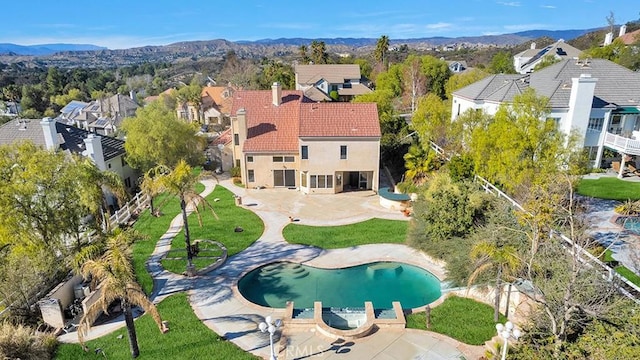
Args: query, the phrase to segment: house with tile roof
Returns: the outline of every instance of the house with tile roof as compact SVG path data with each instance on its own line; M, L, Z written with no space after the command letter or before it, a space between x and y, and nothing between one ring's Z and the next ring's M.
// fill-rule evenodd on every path
M217 124L224 125L229 123L229 117L231 109L232 97L235 89L229 86L206 86L202 88L201 97L201 103L199 109L190 102L185 102L177 105L177 112L178 118L183 119L189 122L197 121L206 124Z
M361 76L359 64L316 64L312 65L295 65L295 76L296 90L300 90L304 92L304 96L314 101L334 101L331 97L331 92L336 91L338 95L338 101L350 101L355 96L372 92L372 90L363 83L367 80Z
M513 98L528 88L533 88L537 93L550 99L550 112L548 117L555 120L559 128L566 134L576 131L583 139L583 145L595 167L603 167L603 151L607 148L620 153L623 163L619 170L623 173L625 155L640 156L640 74L607 60L601 59L590 59L584 60L568 59L532 73L511 75L499 74L493 75L454 92L452 100L452 120L469 109L482 110L491 115L495 114L501 104L512 102Z
M249 188L260 187L271 188L278 187L295 188L307 194L330 194L354 190L377 190L379 175L380 128L376 104L368 103L316 102L306 97L302 91L283 91L279 83L274 83L271 91L239 91L234 95L231 122L234 164L241 169L242 182Z
M116 133L124 118L135 116L135 113L139 106L130 96L119 94L92 101L88 103L74 100L61 109L60 114L57 119L60 121L100 135L108 135L112 136Z
M0 145L7 145L23 141L30 141L42 148L76 154L90 158L101 171L113 171L121 177L128 191L133 192L137 185L138 173L128 165L124 159L125 154L124 141L108 136L101 136L86 130L49 118L45 118L41 120L27 119L14 119L0 127Z
M514 66L516 73L525 74L533 71L534 69L545 57L550 56L556 59L561 60L577 58L582 54L582 51L564 42L564 40L560 39L555 43L540 49L536 49L536 43L532 41L530 49L524 51L514 55Z

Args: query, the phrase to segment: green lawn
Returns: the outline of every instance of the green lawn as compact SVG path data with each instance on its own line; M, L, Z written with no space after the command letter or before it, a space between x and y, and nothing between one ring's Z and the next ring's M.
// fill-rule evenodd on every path
M451 296L445 299L443 303L431 309L431 326L430 331L436 332L450 337L467 344L474 345L482 345L496 335L495 323L493 320L494 308L488 305L471 299L454 296ZM407 328L426 330L426 312L418 313L407 315ZM499 322L503 324L507 320L501 313Z
M640 276L624 266L625 265L617 265L614 269L617 273L624 277L629 281L638 286L640 286ZM605 251L602 261L606 263L606 262L615 261L613 257L613 252L609 249Z
M212 204L219 219L214 218L210 210L201 211L202 226L198 225L197 214L193 213L188 217L191 240L204 239L215 240L224 244L228 251L228 257L245 249L259 238L264 230L264 225L261 219L251 211L235 205L233 193L221 186L216 186L213 192L206 199ZM186 260L163 260L162 264L164 268L175 273L183 273L186 268ZM172 249L185 249L184 233L180 232L172 241ZM197 269L211 264L211 260L193 258ZM234 232L237 226L243 228L242 232ZM186 256L186 252L182 253Z
M159 217L151 216L150 212L148 209L143 212L134 224L134 228L138 231L148 236L147 240L139 241L133 244L132 253L132 261L136 275L137 280L147 294L151 294L153 286L153 280L150 274L146 270L145 263L154 250L157 242L164 233L168 230L170 223L180 211L179 200L175 197L166 200L167 195L163 194L155 198L154 203L155 206L162 205L161 210L163 215ZM196 191L201 192L204 190L204 185L200 183L196 185Z
M343 248L368 244L393 243L405 243L408 225L407 221L379 219L377 218L354 224L338 226L309 226L292 223L286 226L283 231L284 238L290 243L309 245L327 249Z
M582 195L598 198L622 201L631 200L640 200L640 182L623 181L614 177L603 177L599 179L583 179L579 182L577 192Z
M147 314L135 321L140 353L139 359L260 359L244 351L231 342L223 340L214 332L208 328L193 314L185 293L179 293L168 298L157 305L163 320L169 321L170 332L162 334L153 320ZM129 344L125 327L97 339L86 342L89 352L84 352L79 344L61 344L58 348L55 358L60 360L91 359L130 359ZM104 350L104 355L94 353L97 348ZM123 336L119 340L117 336Z

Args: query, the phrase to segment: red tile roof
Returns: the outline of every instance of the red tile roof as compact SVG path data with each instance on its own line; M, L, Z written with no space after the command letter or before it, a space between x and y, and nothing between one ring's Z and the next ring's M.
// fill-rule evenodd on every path
M380 129L376 103L315 103L303 96L302 91L282 91L282 103L278 106L272 105L272 91L267 89L262 91L239 91L235 93L232 109L232 116L236 115L238 110L244 108L246 112L248 134L243 148L243 152L267 152L298 153L299 137L380 137Z
M300 126L299 137L381 137L377 107L375 103L353 103L337 102L335 103L322 103L302 104L300 112Z

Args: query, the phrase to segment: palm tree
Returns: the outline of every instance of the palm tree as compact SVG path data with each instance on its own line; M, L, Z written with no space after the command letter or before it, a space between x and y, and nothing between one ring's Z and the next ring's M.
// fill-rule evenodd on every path
M122 180L117 173L110 171L100 171L90 159L85 158L83 159L78 159L79 165L80 163L78 177L83 179L82 183L87 185L79 188L82 203L96 220L98 227L101 225L105 232L111 231L108 219L105 215L105 211L108 207L106 194L112 194L120 205L128 196Z
M378 40L376 44L376 47L374 53L374 58L379 62L384 65L385 60L385 56L388 50L389 44L389 37L386 35L382 35Z
M430 155L430 151L420 144L414 144L409 147L408 151L404 156L406 172L405 173L405 177L410 180L415 184L422 184L426 178L427 174L432 170L431 166L432 158Z
M493 241L485 240L479 242L474 245L470 253L471 259L475 261L476 265L475 269L470 276L468 282L468 287L476 280L478 276L486 271L494 270L496 274L496 293L494 307L494 321L499 322L501 287L503 278L512 276L520 268L521 260L518 256L516 247L510 245L504 244L500 241Z
M160 165L156 170L158 174L163 174L157 177L157 179L165 190L179 198L181 207L187 256L187 274L191 275L193 271L193 253L191 245L188 221L187 204L192 203L196 205L194 209L198 215L198 222L202 225L200 214L198 207L199 204L209 208L217 220L217 216L212 205L203 197L195 191L195 186L204 176L214 176L208 172L203 172L198 175L193 172L191 167L183 159L170 171L164 166Z
M158 174L156 172L157 168L151 168L146 172L144 176L140 182L140 187L143 193L144 193L149 197L150 211L151 215L156 215L156 212L154 208L154 204L153 200L155 196L156 196L164 191L162 184L156 178Z
M81 343L96 317L102 312L106 313L110 304L118 299L124 314L132 357L136 358L139 354L139 350L131 306L139 306L154 319L158 326L162 331L162 321L160 315L155 306L147 297L135 280L135 275L131 264L130 245L142 236L133 230L118 231L107 239L104 253L99 257L95 259L95 252L87 251L80 254L77 260L81 260L80 272L85 279L91 277L94 285L100 284L100 296L96 302L89 307L80 321L78 332L78 336Z

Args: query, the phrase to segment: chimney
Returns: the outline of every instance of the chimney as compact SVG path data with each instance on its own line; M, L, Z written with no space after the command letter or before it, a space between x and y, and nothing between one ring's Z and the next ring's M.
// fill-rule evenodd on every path
M56 128L56 121L49 117L44 117L40 123L42 125L45 143L46 149L49 150L57 150L59 146L57 129Z
M620 37L626 34L627 26L625 25L623 25L620 27L619 36Z
M129 95L130 98L135 102L137 102L136 95L136 91L134 90L130 90Z
M274 106L279 106L282 102L282 90L281 86L278 82L274 82L272 86L272 102Z
M532 49L536 49L536 43L534 42L532 42L530 48L530 49L534 50Z
M107 170L106 162L105 162L103 150L100 136L93 134L89 134L84 141L86 149L86 156L90 157L94 163L95 163L99 170L103 171Z
M569 103L569 110L567 114L568 121L565 123L563 131L568 134L573 130L578 130L578 133L584 135L586 132L592 108L594 93L598 79L593 77L589 74L582 74L577 78L572 78L572 82Z
M614 33L610 32L606 34L604 42L604 44L602 45L606 46L611 44L613 40L613 34Z

